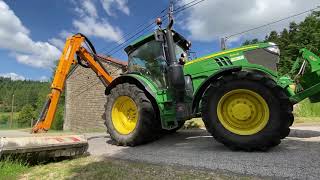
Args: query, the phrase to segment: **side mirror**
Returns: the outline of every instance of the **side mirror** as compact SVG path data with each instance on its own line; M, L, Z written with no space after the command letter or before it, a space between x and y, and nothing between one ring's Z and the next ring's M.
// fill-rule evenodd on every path
M185 53L181 53L181 55L179 59L179 63L180 65L184 65L186 63L186 59L187 55Z
M186 44L187 48L190 49L192 45L192 42L190 41L189 40Z
M154 33L155 39L156 41L160 42L164 42L164 34L161 30L157 29Z

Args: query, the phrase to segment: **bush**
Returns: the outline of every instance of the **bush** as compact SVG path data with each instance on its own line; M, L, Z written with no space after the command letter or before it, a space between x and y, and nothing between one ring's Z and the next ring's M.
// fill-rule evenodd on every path
M303 101L296 105L297 107L295 109L295 114L299 117L320 117L320 103L312 103L307 99Z
M10 116L6 114L2 114L1 116L0 114L0 125L4 125L8 124L9 119L10 121Z
M18 123L18 127L30 127L31 121L36 119L36 115L35 114L34 109L31 105L27 104L28 105L23 106L21 110L18 115L17 121Z
M188 120L190 121L186 121L183 127L183 129L195 129L203 127L202 126L199 122L199 120Z
M0 175L1 173L0 179L22 179L18 177L20 175L28 170L29 166L29 164L20 159L15 159L10 157L6 157L0 160Z

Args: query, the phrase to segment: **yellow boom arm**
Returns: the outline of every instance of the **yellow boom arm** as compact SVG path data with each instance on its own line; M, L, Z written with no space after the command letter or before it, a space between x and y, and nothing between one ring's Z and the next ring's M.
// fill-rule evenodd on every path
M51 92L48 96L48 100L46 102L38 120L32 130L33 133L45 132L49 130L53 121L57 107L59 99L64 87L66 78L69 72L72 65L79 63L74 59L76 54L81 60L86 62L91 69L95 72L104 85L109 85L112 80L112 78L109 73L108 73L97 59L95 54L89 53L82 45L86 40L88 43L88 39L84 35L80 34L77 34L67 39L63 52L59 60L59 63L57 67L51 87ZM92 44L89 42L90 46Z

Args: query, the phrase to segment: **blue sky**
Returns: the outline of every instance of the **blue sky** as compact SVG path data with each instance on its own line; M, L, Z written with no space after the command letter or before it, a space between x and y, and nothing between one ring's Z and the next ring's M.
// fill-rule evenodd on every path
M122 36L129 32L135 31L138 25L148 22L153 16L168 5L168 0L160 0L156 1L144 0L54 0L47 1L31 0L26 1L0 0L0 76L10 76L14 78L39 80L48 79L52 74L53 61L59 57L61 48L67 35L77 32L82 32L92 40L99 53L105 53L120 42ZM284 0L280 1L272 0L245 0L240 2L231 0L208 0L177 15L175 28L193 42L192 50L197 52L197 57L219 50L219 39L224 36L250 28L300 12L319 6L318 0L310 0L308 4L298 0ZM266 33L274 29L279 30L287 26L290 21L285 21L249 34L236 37L230 40L229 47L239 46L246 39L265 37ZM122 50L112 56L126 61L126 56ZM180 7L192 0L179 0L175 7ZM300 21L308 14L289 20Z

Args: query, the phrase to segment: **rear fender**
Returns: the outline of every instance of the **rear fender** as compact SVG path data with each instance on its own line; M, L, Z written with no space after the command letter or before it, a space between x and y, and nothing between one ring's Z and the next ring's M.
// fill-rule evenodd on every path
M134 74L125 74L127 75L122 75L113 80L106 88L105 93L106 95L110 94L110 92L116 85L126 83L134 84L138 86L141 89L148 93L148 95L149 95L155 99L156 97L156 92L157 92L156 88L151 82L147 82L142 76Z

